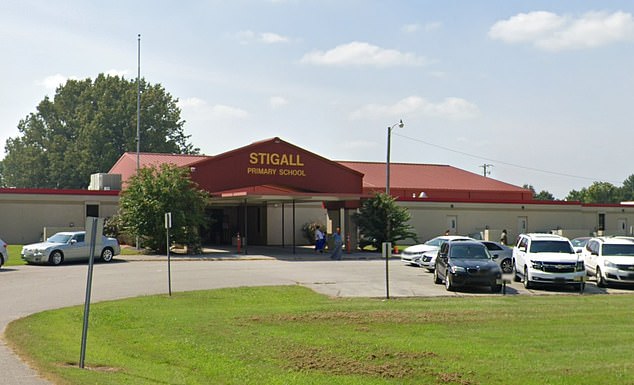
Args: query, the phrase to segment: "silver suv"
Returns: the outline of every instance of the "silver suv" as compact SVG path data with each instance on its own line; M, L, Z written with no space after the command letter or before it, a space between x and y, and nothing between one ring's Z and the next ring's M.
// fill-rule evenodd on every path
M583 288L586 273L583 261L575 251L568 238L556 235L531 233L520 235L513 253L515 280L523 282L526 288L531 288L536 284L549 284L574 285L579 289Z
M596 277L597 286L604 287L611 283L621 283L634 284L634 237L618 237L599 237L590 239L582 251L582 256L584 260L586 270L589 275Z

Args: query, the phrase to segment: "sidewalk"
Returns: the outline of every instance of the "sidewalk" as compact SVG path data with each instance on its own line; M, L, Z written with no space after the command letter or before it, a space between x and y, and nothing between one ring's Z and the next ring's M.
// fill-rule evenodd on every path
M170 252L170 259L175 260L206 260L210 261L231 260L269 260L274 259L288 261L330 261L330 252L316 253L312 246L284 246L252 246L240 252L234 247L227 247L203 247L203 254L184 254L176 252ZM341 259L346 260L369 260L384 259L380 252L373 252L357 251L349 253L344 252ZM115 258L122 260L135 261L154 261L167 259L167 255L144 254L140 255L120 255ZM391 259L400 258L400 255L394 254Z

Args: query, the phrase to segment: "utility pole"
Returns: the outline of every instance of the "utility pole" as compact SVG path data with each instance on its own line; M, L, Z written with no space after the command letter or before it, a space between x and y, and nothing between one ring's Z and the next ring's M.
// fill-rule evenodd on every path
M486 177L491 174L490 168L494 166L494 165L485 163L479 167L483 168L483 176Z

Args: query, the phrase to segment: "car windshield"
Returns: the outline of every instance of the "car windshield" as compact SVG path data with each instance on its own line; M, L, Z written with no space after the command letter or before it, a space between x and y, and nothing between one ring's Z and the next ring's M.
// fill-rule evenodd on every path
M55 243L67 243L72 236L73 235L65 234L55 234L47 239L48 242Z
M425 245L439 247L442 243L446 242L446 240L441 238L437 238L439 237L426 241L428 242L425 242Z
M574 251L571 247L569 242L565 241L552 241L534 241L531 243L530 250L531 253L544 253L548 252L555 253L568 253L573 255Z
M634 244L604 244L602 247L602 254L605 256L609 255L612 256L634 256Z
M490 256L486 248L482 245L454 245L451 249L450 254L452 259L490 259Z
M577 239L572 239L571 242L572 243L574 247L582 247L586 245L589 239L585 239L579 238Z

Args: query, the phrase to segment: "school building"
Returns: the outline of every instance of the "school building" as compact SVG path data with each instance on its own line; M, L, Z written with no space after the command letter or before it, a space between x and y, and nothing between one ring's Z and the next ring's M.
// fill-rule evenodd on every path
M212 223L202 235L204 243L210 245L226 245L234 243L238 232L248 245L279 245L290 246L308 244L302 229L306 223L316 222L324 225L329 234L338 226L349 237L352 246L357 245L357 228L351 218L363 200L385 190L387 165L383 162L362 162L330 160L276 137L254 143L214 156L140 153L139 158L141 167L166 163L189 168L193 180L211 195L207 211ZM634 204L583 204L576 202L533 200L531 191L447 165L390 163L390 192L411 214L411 222L421 242L443 233L448 229L454 234L481 236L497 241L502 230L506 228L510 241L523 232L557 232L570 238L595 234L618 235L632 235L634 222ZM94 175L89 190L26 189L0 188L0 212L4 213L0 226L0 238L11 244L24 244L38 241L57 231L83 228L87 216L110 217L118 212L119 192L136 172L137 153L125 153L108 172Z
M207 211L213 222L203 236L203 243L225 245L234 242L238 233L251 245L299 245L308 243L301 228L308 222L324 224L329 234L338 226L355 246L357 242L357 228L351 218L362 200L386 189L386 164L382 162L362 162L330 160L276 137L254 143L214 156L157 154L144 153L138 154L141 167L169 163L190 169L192 179L211 196ZM422 242L448 230L453 234L472 235L497 240L502 230L506 228L510 241L523 232L555 232L571 238L596 234L631 235L634 223L634 206L625 204L601 205L575 202L534 200L529 190L447 165L390 163L390 194L396 197L398 204L408 209L412 216L411 223ZM124 189L128 179L136 173L137 153L125 153L108 172L120 176Z

